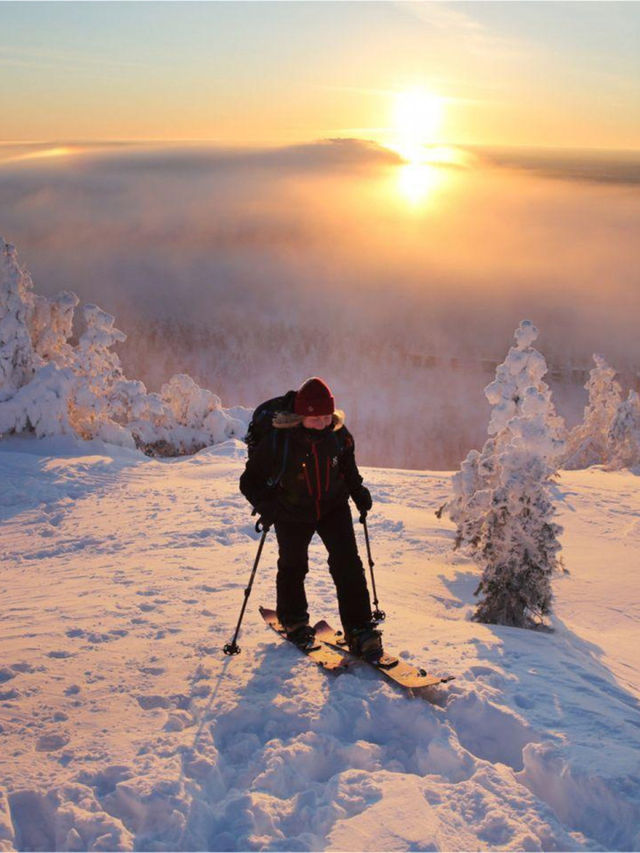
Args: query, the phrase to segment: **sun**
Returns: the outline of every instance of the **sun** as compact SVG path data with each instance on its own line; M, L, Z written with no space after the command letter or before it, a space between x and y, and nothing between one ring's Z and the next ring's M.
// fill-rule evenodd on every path
M393 140L391 147L408 162L414 164L424 162L427 156L425 146L435 143L443 120L444 100L439 96L422 89L412 89L395 94L393 108Z

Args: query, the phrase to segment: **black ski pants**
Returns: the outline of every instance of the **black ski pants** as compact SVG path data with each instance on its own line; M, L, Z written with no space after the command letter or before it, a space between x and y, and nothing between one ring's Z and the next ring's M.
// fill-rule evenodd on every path
M277 613L280 620L285 626L307 621L309 617L304 581L308 571L308 547L316 531L327 549L329 569L337 591L339 611L345 633L371 619L371 605L363 565L358 553L349 503L344 501L317 522L275 521L275 527L279 550L277 580Z

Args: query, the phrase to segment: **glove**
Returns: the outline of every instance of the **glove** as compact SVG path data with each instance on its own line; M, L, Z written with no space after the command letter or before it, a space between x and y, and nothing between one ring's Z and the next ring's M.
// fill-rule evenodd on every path
M256 505L256 506L253 512L259 516L256 526L256 531L259 532L267 530L274 524L277 514L277 507L275 501L263 501Z
M365 486L361 486L357 492L352 497L357 508L360 513L361 517L366 517L367 513L372 507L372 498L370 492Z

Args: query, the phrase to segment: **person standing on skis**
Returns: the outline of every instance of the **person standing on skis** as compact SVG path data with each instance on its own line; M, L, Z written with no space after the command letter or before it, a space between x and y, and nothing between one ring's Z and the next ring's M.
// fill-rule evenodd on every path
M292 411L276 412L272 417L271 427L251 452L240 480L240 490L254 508L264 530L274 525L279 549L276 584L278 617L290 640L303 647L313 644L314 631L310 624L304 583L308 570L308 547L315 532L327 548L329 569L336 587L340 617L347 641L352 652L367 659L378 659L383 652L380 632L371 618L371 606L363 565L358 553L349 502L351 496L362 517L371 509L372 500L355 463L354 439L344 424L344 414L336 410L332 392L322 379L312 376L295 392L290 392L293 402Z

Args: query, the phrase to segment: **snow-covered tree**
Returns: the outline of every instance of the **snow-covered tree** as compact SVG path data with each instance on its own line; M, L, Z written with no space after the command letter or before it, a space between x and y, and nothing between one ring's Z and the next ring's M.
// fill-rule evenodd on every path
M567 469L585 468L595 464L608 464L616 449L612 442L611 428L622 400L622 390L615 378L616 371L610 367L602 356L594 354L593 358L596 366L591 370L585 387L589 394L588 403L584 410L583 422L575 427L569 434L562 462L563 467Z
M500 436L512 419L521 413L526 393L533 387L546 402L547 429L557 442L556 447L561 448L565 433L565 427L563 419L557 415L551 399L551 390L543 380L548 370L545 357L532 346L539 333L532 321L523 320L514 334L516 345L510 349L504 362L497 367L495 380L485 388L485 395L492 407L490 421L488 429L489 435ZM497 438L496 453L500 450L500 442Z
M613 417L608 436L609 458L608 463L610 468L617 469L640 466L640 398L637 392L633 390L629 392L628 398L619 404Z
M471 450L461 464L460 470L452 478L452 495L448 503L437 512L439 518L445 509L457 528L454 549L466 545L473 549L478 545L482 523L488 508L488 503L494 478L494 454L495 442L492 437L485 443L482 452Z
M494 381L487 386L484 393L492 407L488 431L490 435L481 452L471 450L453 479L453 496L445 507L457 527L456 544L469 546L483 573L476 594L481 596L474 618L481 621L531 628L548 614L552 600L550 578L558 564L557 553L560 547L557 537L560 529L552 520L554 510L550 494L550 483L563 447L564 423L555 410L549 388L543 379L547 371L546 359L532 346L539 333L530 321L523 321L515 332L515 344L497 370Z
M223 409L219 397L208 390L200 388L189 376L179 373L162 386L160 393L148 393L142 381L121 380L116 384L110 397L110 412L115 421L126 426L139 448L149 455L168 456L188 454L231 437L244 435L246 431L246 419L235 417L231 411Z
M542 380L548 370L544 356L532 346L538 335L538 330L530 321L524 320L514 334L516 345L510 349L504 362L497 367L494 381L485 388L485 395L492 406L488 430L489 436L481 451L472 450L462 463L460 471L453 477L451 498L443 508L457 527L455 546L465 545L475 549L478 545L493 491L497 487L500 474L498 461L505 445L512 439L507 428L510 422L521 414L529 389L533 388L545 400L547 429L554 439L553 449L554 455L549 461L553 466L559 454L565 429L563 420L556 414L548 385Z
M95 305L85 305L82 311L85 327L75 347L71 343L74 312L79 300L74 293L64 292L51 299L34 294L31 279L19 266L14 248L0 240L2 252L0 260L0 435L30 431L39 436L70 434L86 439L96 438L131 448L137 447L150 454L167 456L190 453L232 437L245 435L250 412L239 407L225 411L218 396L200 387L187 375L175 376L161 388L160 393L149 393L143 383L125 378L114 345L127 337L114 326L114 317Z
M199 439L211 444L219 442L241 430L242 426L236 422L236 432L230 418L223 412L220 398L209 390L201 389L188 375L180 374L175 376L161 388L161 396L170 406L178 426L189 427L200 433Z
M77 433L84 438L98 437L113 441L119 437L115 442L132 445L131 435L125 436L109 415L109 397L115 385L123 376L119 358L112 348L116 342L125 340L126 336L114 326L115 318L95 305L90 304L83 307L83 316L85 327L76 347L72 364L76 379L71 405L71 420Z
M0 238L0 401L9 399L15 392L29 381L33 375L34 367L33 360L34 356L29 327L34 305L33 285L30 276L19 265L15 248Z
M33 349L41 362L52 362L59 367L66 367L74 364L75 356L73 348L68 342L72 335L74 312L79 300L75 293L64 291L50 299L46 297L36 294L29 328Z
M53 362L42 366L35 373L31 381L21 387L11 398L0 403L0 435L32 431L38 437L57 435L76 435L76 430L70 419L71 405L77 378L70 368L59 369Z
M110 391L114 384L122 378L123 374L119 358L112 348L115 344L126 340L126 335L114 326L115 318L97 306L90 304L83 307L83 314L85 329L79 339L76 350L75 363L78 372L91 378L91 385L97 392L102 393Z
M561 528L552 521L554 510L550 492L550 479L555 471L555 461L559 450L555 415L549 396L532 386L523 391L518 413L506 423L496 466L497 482L491 493L488 511L483 521L475 555L484 572L475 594L482 596L474 616L478 621L523 627L530 627L541 622L551 609L551 576L558 567L559 535Z

